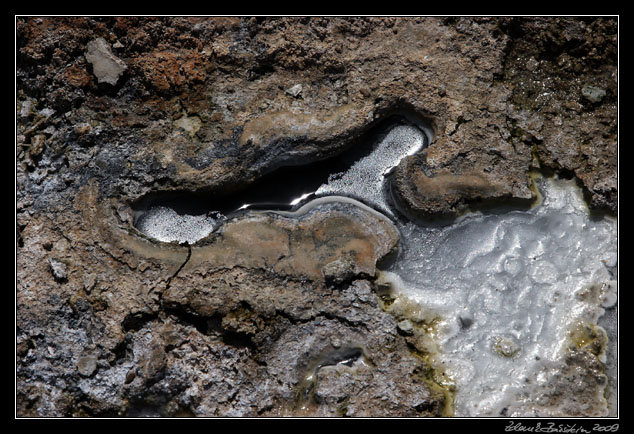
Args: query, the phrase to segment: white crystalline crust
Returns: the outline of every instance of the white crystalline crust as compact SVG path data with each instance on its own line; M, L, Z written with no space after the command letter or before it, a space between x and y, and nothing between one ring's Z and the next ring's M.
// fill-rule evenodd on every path
M568 332L577 323L595 324L606 308L616 301L616 285L606 266L616 266L617 248L617 219L590 220L581 192L573 181L543 179L538 182L545 200L535 209L495 215L473 214L448 227L423 227L410 223L401 228L402 254L391 270L380 277L384 281L389 281L399 293L426 308L428 317L441 317L438 335L440 352L435 361L456 383L455 416L565 416L566 409L551 408L545 413L539 405L548 394L548 386L564 369L562 364L569 345ZM594 296L588 296L590 287L599 288ZM605 416L608 407L593 411Z
M171 208L160 206L154 206L142 214L138 219L135 226L146 235L159 241L164 242L193 243L209 235L218 224L219 220L205 214L199 215L179 214Z
M414 154L425 145L427 138L424 132L416 127L404 125L393 128L370 154L354 163L352 167L345 172L330 175L328 182L320 187L316 192L317 196L330 195L338 195L355 197L373 205L386 214L392 215L384 194L383 189L385 175L392 169L397 166L404 157Z

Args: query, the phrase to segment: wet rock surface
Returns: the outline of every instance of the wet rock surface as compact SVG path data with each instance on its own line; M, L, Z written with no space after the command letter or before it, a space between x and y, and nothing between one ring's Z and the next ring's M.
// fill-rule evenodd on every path
M412 349L407 325L386 311L374 279L378 262L398 245L398 233L389 222L362 208L346 204L315 209L298 216L256 212L234 220L193 246L153 242L135 229L130 205L149 194L169 191L232 194L282 166L304 164L338 154L384 120L403 112L426 120L434 130L433 142L423 151L405 159L394 172L393 197L406 214L422 218L451 215L489 200L532 200L530 169L539 166L574 175L584 188L592 209L617 212L616 18L271 18L17 17L17 66L16 211L17 227L16 396L18 416L272 416L276 415L431 416L447 414L452 392L431 378L429 362ZM325 357L343 348L361 348L362 356L321 366ZM590 364L579 354L570 360L570 370Z
M397 246L398 233L387 219L350 203L326 203L294 218L266 212L233 220L203 242L191 247L153 242L129 230L109 204L96 201L96 186L79 195L76 206L83 222L71 232L61 231L48 219L28 226L24 238L28 256L19 261L18 322L19 360L18 377L22 379L18 389L19 413L34 416L92 415L109 416L195 415L202 416L255 416L428 415L439 415L445 407L445 395L426 386L426 363L409 351L406 343L397 335L395 319L381 309L373 289L376 262ZM67 283L60 284L48 269L46 280L33 281L26 276L44 267L42 259L53 253L69 262ZM340 258L348 260L345 276L331 283L321 271ZM364 362L354 365L358 358L336 356L349 347L362 348ZM44 239L54 241L50 252L40 246ZM413 380L394 383L394 375ZM308 382L307 378L318 364L317 375ZM345 383L330 377L343 375ZM112 280L112 270L117 270L117 278ZM325 366L338 368L331 372Z

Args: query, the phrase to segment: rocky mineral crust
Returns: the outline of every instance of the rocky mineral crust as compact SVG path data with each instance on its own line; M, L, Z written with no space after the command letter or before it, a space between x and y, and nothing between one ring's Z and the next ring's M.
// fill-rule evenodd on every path
M74 202L74 221L35 216L24 231L18 276L18 413L25 416L100 415L104 416L183 415L211 416L350 415L368 416L441 415L448 404L447 397L425 374L430 366L409 350L407 344L398 334L394 317L383 311L372 288L376 262L395 249L399 234L387 219L351 203L326 203L295 217L264 213L236 218L196 246L184 247L152 241L131 230L112 200L100 201L95 184L88 184Z
M281 166L307 163L335 155L383 120L402 113L427 120L435 135L430 147L400 164L391 191L406 214L419 217L450 215L486 200L531 200L530 169L540 165L578 178L593 208L617 212L617 120L617 21L611 18L284 18L18 17L16 24L17 72L16 214L17 226L17 415L24 416L103 415L439 415L448 408L448 394L425 374L430 370L397 330L395 319L380 308L374 285L375 263L392 250L398 241L393 228L372 213L350 207L290 217L264 213L234 221L194 247L152 242L133 229L129 206L145 195L169 190L228 195Z

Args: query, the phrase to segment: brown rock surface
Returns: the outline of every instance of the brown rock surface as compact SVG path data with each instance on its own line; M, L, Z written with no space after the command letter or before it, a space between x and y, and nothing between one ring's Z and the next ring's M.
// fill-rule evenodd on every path
M393 228L375 215L354 207L294 217L262 213L227 224L220 232L193 247L154 243L134 230L128 206L149 193L169 190L230 193L283 165L308 163L338 153L377 123L395 114L412 113L428 120L435 134L433 144L398 167L393 192L405 208L420 216L451 214L484 199L531 199L529 170L538 164L578 177L593 207L617 212L616 18L428 18L334 17L330 18L130 17L17 17L17 85L16 201L17 237L17 412L19 416L117 415L335 415L400 416L441 414L449 402L429 381L425 361L414 354L396 328L396 320L381 309L373 289L375 262L390 252L397 240ZM128 69L112 84L100 82L86 56L89 43L101 37ZM362 348L350 365L336 362L337 348ZM606 91L595 101L583 95L587 85ZM320 366L325 357L334 364Z
M138 197L150 190L168 188L218 190L243 185L283 164L305 163L335 152L376 122L402 110L414 111L432 121L435 142L413 163L428 176L449 172L459 175L476 172L500 181L495 194L525 199L531 196L526 173L536 156L546 166L575 173L588 190L594 206L616 210L616 21L611 19L545 18L275 18L271 19L179 18L47 18L18 19L19 102L35 97L38 109L51 108L57 114L47 122L24 122L24 130L40 131L54 125L46 135L59 144L55 157L68 161L51 179L67 176L75 188L92 177L99 177L105 194ZM112 90L89 84L79 71L90 69L83 55L88 43L98 37L118 47L114 54L128 65L127 77ZM174 124L182 116L196 116L201 122L192 138ZM607 95L596 104L581 95L588 84L604 89ZM90 123L94 130L81 138L73 134L75 124ZM296 85L303 86L297 97L286 91ZM32 189L41 190L41 182L33 181Z
M409 352L405 341L397 335L394 319L380 308L372 287L376 262L395 248L399 235L389 221L351 203L326 203L294 217L263 213L232 220L218 232L191 248L149 241L124 222L111 201L99 202L95 186L84 188L74 204L78 225L69 230L70 221L57 219L58 227L48 218L33 219L23 233L26 253L18 259L18 340L23 343L19 361L18 411L21 415L44 416L79 415L222 415L226 416L293 415L433 415L443 412L447 397L425 384L426 363ZM327 285L321 272L324 266L343 256L353 263L352 272L334 286ZM331 365L349 379L337 387L320 378L306 379L313 372L325 375L318 363L330 357ZM363 348L364 359L350 366L338 364L337 351L342 348ZM42 259L53 256L67 264L66 280L61 281ZM393 386L394 376L413 379ZM80 375L67 374L71 365Z

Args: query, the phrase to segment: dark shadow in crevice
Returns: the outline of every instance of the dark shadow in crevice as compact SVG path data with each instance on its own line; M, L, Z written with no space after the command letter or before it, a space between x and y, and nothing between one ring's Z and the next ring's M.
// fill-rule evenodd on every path
M122 329L124 332L133 331L137 331L144 327L146 323L153 320L159 316L157 314L141 312L135 312L127 315L122 322Z
M114 358L110 361L110 365L113 366L118 365L122 363L126 360L132 358L132 350L130 346L130 340L127 335L123 340L118 343L112 351Z
M208 335L210 330L209 322L211 321L213 317L207 317L199 315L194 314L178 308L164 308L165 313L174 317L181 323L187 325L193 326L197 331L204 335Z
M165 308L165 313L174 317L181 323L195 327L197 331L206 336L218 336L224 344L238 348L247 348L255 352L256 346L250 334L227 330L222 327L222 315L217 313L211 316L203 316L188 312L183 308Z

